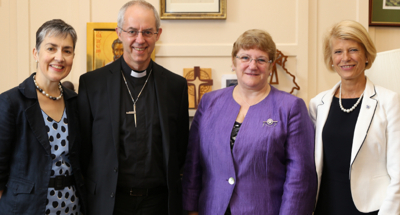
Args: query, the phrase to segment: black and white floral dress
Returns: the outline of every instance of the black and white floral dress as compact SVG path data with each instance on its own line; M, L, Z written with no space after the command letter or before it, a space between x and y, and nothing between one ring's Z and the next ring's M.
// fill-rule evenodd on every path
M51 156L53 160L51 174L51 178L62 175L68 176L73 174L71 165L69 159L68 125L68 121L65 109L61 120L58 122L54 120L50 117L43 111L42 112L45 123L48 136L51 147ZM56 190L53 188L48 188L48 192L47 197L45 214L68 215L80 215L80 209L79 200L76 194L76 190L75 186L70 186L65 188L62 190Z

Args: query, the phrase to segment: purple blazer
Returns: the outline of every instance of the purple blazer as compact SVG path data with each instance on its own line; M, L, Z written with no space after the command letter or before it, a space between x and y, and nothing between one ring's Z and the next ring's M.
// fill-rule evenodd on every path
M185 210L192 211L199 211L199 214L214 215L223 215L230 204L232 214L292 215L311 215L315 204L317 185L314 158L314 127L308 115L307 109L303 100L294 96L271 87L271 92L263 101L250 107L239 131L232 152L230 148L230 137L233 125L241 107L235 101L232 95L234 87L230 87L208 93L203 96L191 126L189 139L189 143L183 177L183 205Z

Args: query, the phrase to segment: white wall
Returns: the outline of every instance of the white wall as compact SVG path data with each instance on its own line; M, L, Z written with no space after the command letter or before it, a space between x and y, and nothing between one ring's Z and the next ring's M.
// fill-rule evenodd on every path
M338 0L334 1L318 0L228 0L227 5L227 20L162 20L161 25L163 32L159 41L156 46L156 62L181 75L184 68L199 66L212 69L214 81L214 89L220 89L220 80L222 75L231 73L231 61L230 56L232 44L241 33L252 28L264 29L270 33L281 51L289 57L287 67L291 73L296 74L296 80L302 89L296 94L307 102L320 91L331 88L340 78L335 74L328 72L323 64L322 53L322 37L326 30L335 23L344 19L351 19L359 21L366 27L368 23L368 0ZM45 21L56 18L61 18L74 27L79 35L73 69L67 79L77 85L81 74L86 73L86 22L116 22L118 10L127 0L73 0L65 1L43 0L0 0L0 25L4 29L0 34L0 93L17 85L31 73L36 71L35 64L31 53L35 43L35 33L38 27ZM381 43L381 31L373 28L374 38L378 45L387 46ZM159 0L147 0L157 8L159 8ZM284 74L280 74L280 81L285 78ZM393 34L388 30L382 34Z

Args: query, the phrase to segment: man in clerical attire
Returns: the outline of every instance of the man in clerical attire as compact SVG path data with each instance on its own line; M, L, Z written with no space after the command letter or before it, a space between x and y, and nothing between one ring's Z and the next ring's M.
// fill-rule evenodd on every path
M187 82L183 77L173 73L152 61L151 54L162 32L160 25L160 19L156 10L151 4L140 0L127 2L118 13L118 26L116 30L119 38L122 42L124 51L122 57L104 67L80 76L79 95L79 104L80 120L83 139L81 154L82 171L84 175L88 196L88 214L113 214L117 215L124 214L146 215L161 214L178 215L182 213L180 171L185 159L189 129Z

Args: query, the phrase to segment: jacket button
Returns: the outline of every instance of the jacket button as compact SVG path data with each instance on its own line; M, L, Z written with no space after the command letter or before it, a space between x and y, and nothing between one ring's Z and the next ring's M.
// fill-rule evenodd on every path
M113 198L114 198L114 193L112 192L110 197Z
M234 178L232 177L231 176L228 180L228 183L231 185L233 185L235 182Z
M116 168L114 168L114 172L118 172L118 169Z

